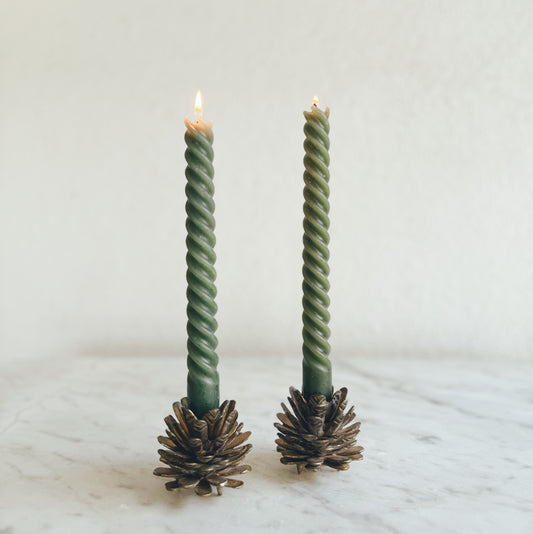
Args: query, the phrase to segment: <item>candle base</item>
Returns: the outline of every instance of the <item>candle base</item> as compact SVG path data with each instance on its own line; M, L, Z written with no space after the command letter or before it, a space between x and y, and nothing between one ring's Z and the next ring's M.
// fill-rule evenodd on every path
M363 446L356 446L356 437L359 432L360 422L352 423L356 416L352 406L345 414L347 392L347 388L342 388L334 393L329 402L323 394L312 394L307 400L298 389L291 387L288 399L293 412L282 402L283 413L276 414L281 423L273 424L278 429L277 450L282 456L280 460L282 464L295 464L299 474L304 468L316 472L324 465L339 470L348 470L350 461L362 459Z
M238 465L251 448L251 444L241 445L249 438L250 432L241 432L242 424L237 423L238 413L235 408L235 401L225 401L219 408L208 411L202 418L197 418L189 408L188 398L184 398L172 404L176 419L170 415L165 418L168 429L165 436L159 436L157 440L169 450L159 449L160 461L169 466L156 468L153 475L176 479L166 483L166 490L173 491L182 488L195 488L196 495L205 496L212 494L214 486L220 496L224 487L237 488L243 485L242 481L229 478L235 475L239 475L251 470L250 465Z

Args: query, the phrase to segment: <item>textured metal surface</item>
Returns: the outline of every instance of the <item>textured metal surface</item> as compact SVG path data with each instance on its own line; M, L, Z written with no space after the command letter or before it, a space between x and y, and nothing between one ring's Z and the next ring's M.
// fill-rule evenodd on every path
M197 494L203 496L211 495L214 487L221 494L224 487L237 488L243 485L242 481L231 478L251 470L250 465L239 465L252 446L251 444L242 445L251 436L249 431L241 432L243 425L237 421L238 413L235 408L235 401L225 401L219 408L211 410L199 420L189 408L188 402L186 398L172 404L176 418L170 415L164 419L167 425L166 436L159 436L158 440L166 449L159 449L160 460L168 466L156 468L153 475L175 479L165 484L168 491L194 487Z
M329 343L330 331L328 326L330 318L328 310L330 301L328 296L329 254L328 246L329 242L329 172L328 168L329 162L329 109L322 111L314 104L310 111L303 112L306 119L304 127L305 138L304 145L305 152L304 161L304 191L303 282L303 393L306 398L313 394L322 394L329 400L332 394L331 363L329 359L330 347Z
M191 408L198 417L203 416L206 412L219 406L219 379L217 371L218 358L215 351L218 343L215 334L217 327L215 316L217 309L215 298L217 293L215 283L216 275L215 266L215 236L213 168L213 133L211 127L200 117L194 122L186 120L185 140L187 145L185 156L187 163L185 174L187 179L186 189L187 267L187 307L188 389L187 393Z
M347 399L347 388L342 388L333 394L332 398L329 402L324 395L315 394L306 399L299 390L291 387L289 399L291 410L282 402L283 413L278 413L277 416L281 423L273 423L278 430L277 449L282 455L280 461L284 464L295 464L299 473L304 469L315 471L320 470L321 466L325 465L338 470L348 470L350 461L362 459L363 447L356 445L356 437L359 432L360 422L354 422L355 415L353 406L346 413Z

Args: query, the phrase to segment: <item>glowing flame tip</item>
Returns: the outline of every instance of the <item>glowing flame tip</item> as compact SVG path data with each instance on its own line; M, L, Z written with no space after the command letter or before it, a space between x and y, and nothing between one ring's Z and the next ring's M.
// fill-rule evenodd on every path
M313 106L318 106L319 101L318 96L315 95L313 98Z
M202 98L201 93L199 90L196 95L195 104L195 112L196 116L201 116L202 114Z

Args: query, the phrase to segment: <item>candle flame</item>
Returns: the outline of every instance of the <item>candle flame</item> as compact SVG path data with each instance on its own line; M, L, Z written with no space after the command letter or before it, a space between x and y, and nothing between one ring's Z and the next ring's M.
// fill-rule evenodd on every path
M197 118L202 116L202 98L201 93L199 90L196 95L195 104L195 114Z
M315 95L313 98L313 106L318 106L319 101L318 96Z

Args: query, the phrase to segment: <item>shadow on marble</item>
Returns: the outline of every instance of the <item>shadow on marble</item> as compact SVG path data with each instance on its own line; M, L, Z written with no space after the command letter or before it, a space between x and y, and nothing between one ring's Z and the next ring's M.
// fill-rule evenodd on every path
M53 481L40 479L34 480L33 484L38 487L40 493L45 494L50 490L50 494L56 493L55 487L59 483L65 486L70 492L63 492L64 500L64 505L75 508L82 503L86 505L104 503L108 507L127 508L131 506L150 506L154 504L163 505L175 509L182 506L187 496L187 492L168 492L159 478L155 477L152 472L157 465L156 458L152 457L135 462L118 462L108 463L99 461L95 459L88 459L84 462L77 458L75 463L64 463L61 470L56 468L56 476Z
M86 502L105 500L107 505L126 506L134 505L149 506L156 504L175 509L183 505L190 499L196 500L201 498L195 494L193 489L186 489L170 492L165 489L164 480L153 475L152 470L160 465L155 454L149 458L133 462L118 462L109 463L91 459L84 460L76 459L75 463L64 463L62 469L56 471L57 478L66 484L68 489L72 491L72 505L82 500ZM227 488L224 493L236 492L243 493L262 491L268 486L276 487L295 484L308 478L303 473L299 479L296 470L289 469L280 463L278 454L274 451L265 448L260 450L252 450L243 462L252 465L252 471L236 477L244 482L244 487L235 490ZM48 484L43 480L40 490L46 493Z

